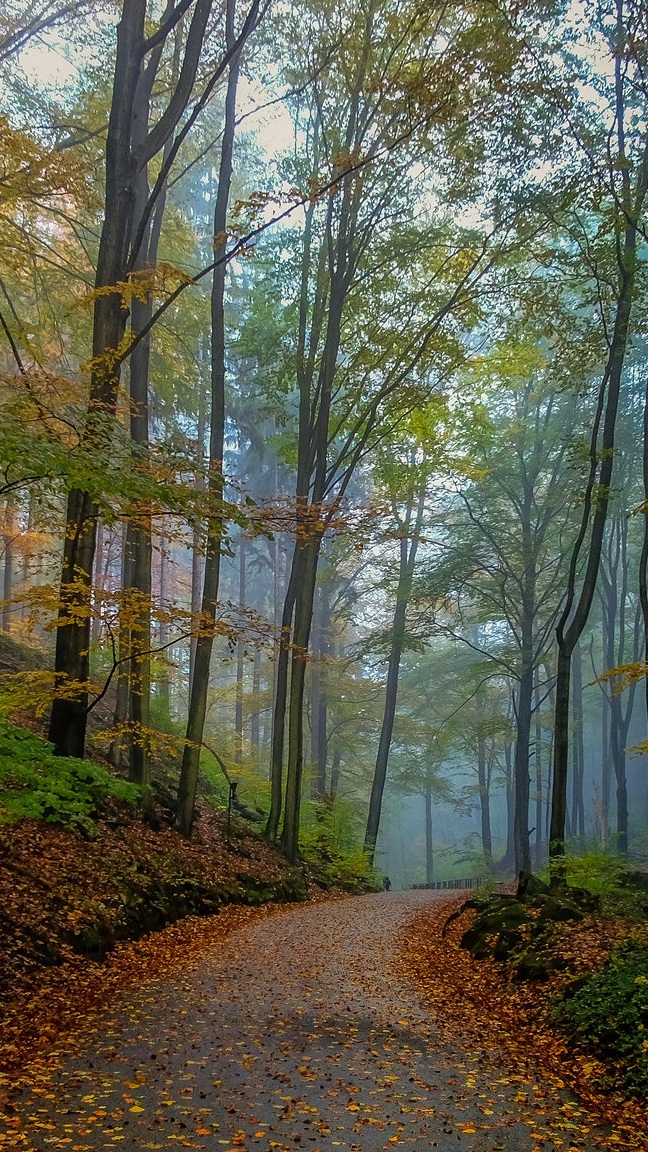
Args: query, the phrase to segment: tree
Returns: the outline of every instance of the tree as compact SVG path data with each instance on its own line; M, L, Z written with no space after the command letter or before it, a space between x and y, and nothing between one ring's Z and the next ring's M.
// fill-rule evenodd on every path
M616 0L613 10L601 8L599 30L606 38L614 66L614 91L608 95L611 125L605 138L608 156L607 184L596 192L607 197L610 228L605 230L613 257L607 280L612 298L609 316L602 308L600 317L606 333L608 351L597 394L589 451L589 472L585 489L580 529L571 553L565 603L556 630L558 645L550 849L556 883L561 880L561 861L564 854L569 743L571 660L576 645L585 628L591 609L599 570L615 460L617 413L626 354L631 336L631 317L638 287L637 254L648 187L648 144L628 126L636 109L645 114L646 98L643 39L636 38L646 16L642 5ZM582 549L586 548L583 574L578 581ZM594 265L598 288L602 285ZM591 261L591 252L586 249L586 258Z
M118 398L121 365L134 344L124 340L127 317L125 305L130 299L129 279L134 271L149 218L162 188L159 178L143 211L135 202L137 173L162 151L179 124L193 90L212 0L194 0L176 83L165 108L142 141L138 141L136 115L140 108L137 93L147 64L155 73L160 51L179 21L192 5L186 0L168 10L156 32L146 38L146 0L125 0L118 29L114 84L106 143L106 184L104 213L95 280L92 353L87 416L83 437L86 447L100 449L110 437ZM49 737L59 754L83 755L87 717L92 569L99 512L97 494L75 487L68 495L55 660L57 690L50 720ZM212 88L232 54L232 47L211 75L208 86ZM243 40L250 32L250 22L245 23ZM174 151L183 132L174 140ZM146 331L138 332L139 344Z

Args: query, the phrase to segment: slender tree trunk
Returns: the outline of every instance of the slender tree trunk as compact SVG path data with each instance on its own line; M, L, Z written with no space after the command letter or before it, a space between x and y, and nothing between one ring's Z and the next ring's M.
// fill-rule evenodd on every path
M236 760L238 764L242 763L243 755L243 724L244 702L244 662L245 644L243 638L240 634L237 643L237 662L235 708ZM239 595L240 627L242 623L245 606L246 588L245 584L246 570L246 553L245 538L241 535L239 539Z
M434 854L433 835L432 812L432 772L430 766L426 764L425 791L425 834L426 856L426 883L431 884L434 879Z
M529 837L529 807L530 795L529 752L532 714L533 668L532 664L525 668L520 679L517 707L517 724L514 765L515 787L515 813L514 828L515 862L516 871L531 871L531 859Z
M304 544L303 579L297 589L295 604L289 703L288 758L284 822L281 839L282 850L290 861L295 861L298 853L303 764L304 690L317 567L322 536L318 536Z
M539 868L542 859L543 825L543 782L542 771L543 767L542 758L542 731L540 711L540 693L539 670L536 667L535 694L535 826L535 867Z
M253 669L252 694L254 705L250 718L250 739L251 745L254 749L258 749L260 744L260 716L259 701L261 678L261 649L256 647L254 653Z
M623 24L623 10L620 3L617 7L617 32L618 50L615 55L615 77L618 161L622 186L619 222L623 234L615 233L618 274L618 290L615 316L609 355L600 386L597 409L590 445L590 470L586 488L581 528L571 557L566 604L557 627L558 655L550 843L553 882L560 884L563 878L562 858L565 850L565 830L569 744L569 721L571 656L588 620L597 582L613 472L617 412L636 281L636 249L637 227L646 196L646 175L648 164L648 147L645 148L636 189L630 187L630 168L625 155L623 45L627 32ZM591 522L591 528L587 558L579 595L575 591L579 557Z
M16 529L15 522L15 496L11 491L7 497L5 506L3 535L4 551L2 629L8 635L11 631L11 613L12 609L11 600L13 592L14 566L14 541Z
M167 728L170 724L171 716L171 695L170 654L166 646L169 639L169 628L163 614L168 610L168 571L169 561L166 525L163 518L160 529L159 548L159 600L162 611L162 618L159 624L159 643L162 650L163 667L157 683L157 692L160 703L161 721Z
M291 571L284 601L276 664L270 771L271 793L271 804L265 834L271 843L276 843L283 804L283 776L286 708L288 696L288 674L292 633L292 622L297 585L302 575L301 554L296 547L293 554Z
M152 557L153 547L152 508L150 500L143 500L137 517L129 524L130 547L132 554L132 586L126 591L132 596L135 625L131 630L130 691L131 752L130 761L130 778L141 786L149 785L151 776L150 744ZM149 331L134 348L130 361L130 428L135 454L148 465L150 453L149 434L149 383L151 336ZM145 228L135 256L133 269L135 276L149 276L156 266L166 201L166 181L159 193L152 219ZM160 59L153 56L141 74L134 112L133 144L137 153L144 148L149 125L151 94ZM147 329L153 314L153 292L149 289L143 299L134 296L131 307L131 330L136 337ZM144 217L149 196L148 168L145 164L138 170L135 180L135 219L138 228ZM177 85L180 63L180 36L176 34L171 73L172 88ZM170 157L171 144L168 140L162 155L163 167ZM168 3L164 18L170 14L172 4ZM134 234L132 246L135 250L137 238Z
M585 836L585 822L583 789L584 781L584 745L583 734L582 665L580 647L578 643L574 648L572 673L573 677L573 702L572 706L573 718L573 766L572 789L572 835L579 838L582 846Z
M100 519L97 528L97 541L95 557L95 568L94 581L95 589L91 633L92 644L96 646L100 642L102 629L102 612L103 602L102 595L105 583L104 578L105 528L103 523Z
M369 860L373 864L378 836L388 761L395 719L400 665L404 644L407 607L411 592L416 559L425 506L425 483L418 494L418 505L413 526L411 522L414 510L412 493L404 525L401 529L399 575L392 631L383 717L370 799L364 843L364 848Z
M336 749L333 754L331 768L331 776L329 794L332 803L334 802L337 796L339 786L341 757L340 752Z
M508 867L515 868L515 841L514 837L515 819L515 784L513 766L513 744L509 741L505 746L504 752L506 769L506 790L507 841L504 859Z
M146 0L125 0L118 30L114 86L106 149L106 188L104 221L98 255L95 289L113 288L112 292L100 296L95 300L89 408L84 438L84 450L103 449L106 441L106 420L115 415L121 367L113 355L124 337L126 314L120 293L114 286L124 279L132 231L135 167L131 145L132 113L143 54ZM55 657L55 687L74 689L67 697L54 696L48 736L58 754L83 757L87 721L92 577L99 507L89 492L74 487L68 496Z
M104 213L94 287L103 291L95 297L89 401L83 439L84 452L104 453L112 434L118 399L122 356L118 354L125 332L127 312L119 285L128 277L130 258L138 255L130 246L134 234L135 182L137 171L164 147L180 120L193 85L212 0L196 0L187 39L180 80L167 105L166 110L146 140L146 148L135 154L133 140L137 89L147 51L145 32L146 0L123 0L121 19L118 26L115 71L106 145L106 175ZM89 701L89 657L93 567L99 506L92 494L77 487L68 494L55 653L55 692L48 735L58 754L83 756ZM162 50L163 38L148 55L148 68ZM65 698L56 692L66 687Z
M193 527L191 581L191 610L193 621L192 628L196 628L196 621L201 610L203 566L202 550L204 541L204 525L196 518ZM198 450L200 457L201 467L196 478L195 485L196 489L201 492L205 490L205 484L202 469L205 452L206 422L205 397L201 386L199 398L198 423ZM191 693L195 663L197 639L197 633L193 634L190 640L189 689Z
M643 514L643 529L642 546L639 564L639 591L642 616L644 637L643 656L645 666L644 687L644 699L646 711L646 722L648 726L648 372L646 376L643 416L643 439L642 462L643 496L644 501Z
M489 864L492 862L492 840L490 814L490 794L485 739L483 733L479 731L477 740L478 782L479 790L482 846L485 861Z
M226 350L224 304L226 268L222 262L215 268L211 299L211 418L208 489L211 502L207 530L201 615L203 622L196 644L194 672L191 685L187 728L179 784L176 821L178 829L185 837L190 835L194 817L200 758L207 707L207 699L219 587L223 517L222 509L213 506L223 500L223 462L225 418L225 362ZM225 113L218 186L214 215L214 251L217 260L224 256L228 206L232 175L232 163L236 116L236 98L241 56L235 54L230 63L225 105ZM226 19L226 41L229 50L235 42L234 26L235 0L228 0Z
M130 649L130 632L120 614L117 639L117 655L120 661L117 679L115 706L113 716L115 735L111 743L108 755L109 762L116 768L123 767L125 739L124 727L128 714L129 690L129 663L124 658ZM130 570L131 562L125 525L122 530L121 587L126 587L131 579Z

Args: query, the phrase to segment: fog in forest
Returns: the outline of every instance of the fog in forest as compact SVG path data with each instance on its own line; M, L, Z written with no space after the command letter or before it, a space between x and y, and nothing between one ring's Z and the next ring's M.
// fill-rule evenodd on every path
M505 878L573 853L648 854L647 706L648 362L646 337L647 11L641 2L419 5L389 0L302 6L184 0L178 7L127 0L114 12L89 0L69 8L47 0L33 17L14 0L0 19L0 164L0 480L2 551L0 721L44 731L60 757L97 757L140 788L143 807L161 799L183 836L191 835L203 805L232 806L287 855L400 888L463 878Z

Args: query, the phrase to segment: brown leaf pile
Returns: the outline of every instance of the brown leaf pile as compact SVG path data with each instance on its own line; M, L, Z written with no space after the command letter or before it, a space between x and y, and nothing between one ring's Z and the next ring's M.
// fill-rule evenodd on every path
M591 1052L568 1045L566 1038L549 1025L549 1003L571 979L600 967L611 950L629 930L620 925L589 918L581 923L560 925L553 946L565 962L565 969L542 983L514 982L507 977L505 966L492 960L477 961L458 943L474 917L474 911L466 910L444 931L449 916L461 907L463 896L442 901L417 917L406 933L398 963L431 1010L440 1029L459 1037L467 1045L486 1042L507 1051L520 1069L538 1069L557 1087L568 1087L594 1113L615 1130L609 1138L609 1147L644 1150L648 1147L648 1106L643 1102L626 1100L619 1093L606 1093L596 1085L607 1069Z

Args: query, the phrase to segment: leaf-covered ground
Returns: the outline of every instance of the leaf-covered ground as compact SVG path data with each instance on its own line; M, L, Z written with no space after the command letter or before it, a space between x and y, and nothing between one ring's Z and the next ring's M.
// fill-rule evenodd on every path
M450 1036L465 1035L464 1046L478 1052L485 1039L499 1047L507 1064L516 1067L520 1083L527 1085L540 1075L558 1089L569 1087L587 1110L612 1128L606 1144L613 1148L648 1149L648 1109L644 1101L628 1101L620 1093L605 1091L602 1087L610 1070L591 1051L575 1049L549 1021L549 1004L571 980L601 967L610 952L628 932L628 926L591 917L580 923L556 925L553 949L560 958L560 969L545 982L516 982L507 977L506 967L492 960L475 960L458 943L475 914L469 910L448 925L449 914L460 908L464 898L458 898L424 911L409 924L404 938L401 959L402 971L412 980L424 1003L436 1012L441 1029ZM587 1132L591 1121L584 1121L581 1109L570 1109L569 1114L577 1148L579 1132Z
M20 1064L25 1052L54 1037L66 1020L102 997L106 983L119 968L119 957L127 953L119 943L190 915L191 920L178 937L191 939L202 930L202 920L193 914L208 914L227 904L257 904L268 901L290 901L308 895L304 877L258 837L246 832L244 822L234 820L235 833L229 846L226 840L223 814L202 812L195 838L189 844L163 823L155 830L142 822L126 804L98 823L98 836L90 840L38 819L0 826L0 1069ZM141 943L144 971L173 949L173 933ZM111 950L118 945L113 964Z
M51 1149L91 1150L187 1147L208 1151L288 1152L307 1148L319 1152L375 1152L400 1147L478 1152L586 1152L623 1145L623 1134L607 1131L564 1090L546 1081L537 1067L511 1053L498 1034L485 1029L478 1039L455 1018L448 1023L444 1003L424 1005L402 967L402 950L412 939L409 928L414 916L448 902L429 892L379 894L299 906L268 917L263 910L249 910L247 924L222 935L224 916L196 922L195 949L185 957L181 937L166 951L166 967L149 969L157 947L171 929L150 938L153 952L141 956L140 983L124 989L109 1011L93 1015L47 1059L31 1061L7 1088L6 1122L1 1146L44 1151ZM128 944L131 963L137 965L136 945ZM425 958L416 943L415 967Z

